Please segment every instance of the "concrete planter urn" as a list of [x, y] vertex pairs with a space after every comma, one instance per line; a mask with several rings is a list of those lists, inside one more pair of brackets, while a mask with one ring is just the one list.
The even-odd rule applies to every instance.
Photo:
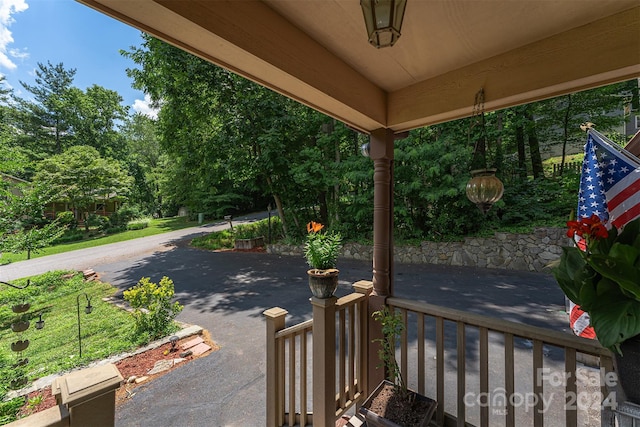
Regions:
[[326, 299], [332, 297], [337, 289], [339, 270], [337, 269], [328, 269], [324, 270], [316, 269], [311, 269], [307, 271], [309, 279], [309, 286], [313, 296], [320, 299]]

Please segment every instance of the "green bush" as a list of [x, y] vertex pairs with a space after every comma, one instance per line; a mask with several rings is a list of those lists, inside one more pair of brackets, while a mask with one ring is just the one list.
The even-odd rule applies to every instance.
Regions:
[[8, 401], [3, 401], [9, 388], [10, 382], [19, 375], [11, 366], [9, 358], [2, 354], [0, 354], [0, 425], [4, 425], [16, 420], [18, 412], [23, 405], [25, 401], [22, 397], [13, 399]]
[[[264, 219], [252, 223], [244, 224], [234, 227], [234, 234], [236, 239], [247, 239], [259, 237], [265, 237], [265, 242], [269, 235], [269, 219]], [[284, 237], [281, 220], [277, 216], [271, 218], [271, 234], [272, 240], [278, 240]]]
[[77, 227], [77, 222], [73, 213], [73, 212], [69, 211], [65, 211], [63, 212], [59, 212], [56, 214], [56, 218], [61, 226], [65, 226], [69, 229], [73, 229]]
[[150, 222], [150, 220], [145, 218], [146, 219], [138, 219], [130, 221], [127, 223], [126, 228], [128, 230], [140, 230], [148, 227]]
[[110, 220], [108, 217], [95, 214], [89, 214], [87, 221], [89, 226], [91, 227], [95, 227], [102, 231], [103, 231], [108, 228], [110, 224]]
[[53, 241], [53, 245], [59, 244], [68, 243], [82, 240], [84, 237], [84, 233], [76, 229], [66, 231], [62, 236]]
[[109, 219], [111, 227], [125, 226], [129, 222], [133, 220], [142, 216], [140, 209], [134, 205], [125, 205], [112, 214]]
[[108, 234], [112, 234], [119, 233], [127, 230], [126, 226], [118, 226], [116, 227], [110, 227], [104, 230], [105, 233]]
[[137, 285], [123, 292], [124, 298], [131, 306], [134, 310], [132, 314], [136, 324], [135, 333], [145, 341], [156, 339], [171, 333], [175, 331], [176, 327], [173, 321], [178, 314], [182, 311], [183, 307], [179, 302], [171, 302], [175, 294], [173, 281], [165, 276], [161, 280], [158, 284], [151, 282], [149, 277], [144, 277], [139, 281]]

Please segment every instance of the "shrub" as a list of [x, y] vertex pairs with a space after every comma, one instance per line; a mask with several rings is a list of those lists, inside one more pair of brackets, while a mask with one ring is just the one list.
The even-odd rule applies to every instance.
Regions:
[[[234, 227], [235, 238], [240, 239], [247, 239], [259, 237], [265, 237], [265, 242], [269, 234], [269, 223], [268, 219], [263, 219], [252, 223], [242, 224]], [[282, 238], [284, 234], [282, 228], [282, 224], [279, 217], [275, 216], [271, 218], [271, 232], [272, 240], [278, 240]]]
[[73, 229], [77, 227], [77, 222], [73, 213], [73, 212], [69, 211], [65, 211], [63, 212], [59, 212], [56, 214], [56, 218], [61, 226], [65, 226], [69, 229]]
[[119, 233], [125, 231], [126, 231], [126, 226], [119, 226], [115, 227], [110, 227], [104, 230], [105, 233], [108, 234], [112, 234]]
[[132, 314], [136, 323], [135, 334], [146, 340], [152, 340], [166, 335], [171, 333], [176, 329], [173, 321], [177, 315], [182, 311], [183, 307], [179, 302], [171, 302], [175, 294], [173, 281], [165, 276], [161, 280], [158, 284], [151, 282], [149, 277], [144, 277], [133, 287], [123, 293], [124, 298], [131, 306], [134, 310]]
[[95, 214], [90, 214], [88, 217], [87, 221], [89, 226], [98, 228], [101, 232], [105, 230], [109, 227], [110, 223], [110, 221], [108, 217]]
[[145, 228], [149, 226], [150, 220], [145, 218], [146, 219], [139, 219], [131, 221], [128, 222], [126, 226], [127, 231], [128, 230], [140, 230]]
[[129, 222], [134, 219], [141, 217], [142, 215], [139, 208], [134, 205], [125, 205], [112, 214], [109, 220], [112, 227], [125, 226]]
[[64, 232], [64, 234], [53, 241], [53, 245], [73, 242], [82, 240], [84, 237], [84, 232], [75, 229]]

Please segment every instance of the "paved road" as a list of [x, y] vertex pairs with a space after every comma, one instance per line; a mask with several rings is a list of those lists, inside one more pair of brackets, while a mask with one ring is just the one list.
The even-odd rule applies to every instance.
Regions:
[[[0, 266], [0, 280], [9, 281], [24, 277], [41, 274], [53, 270], [65, 269], [81, 271], [98, 265], [107, 264], [140, 256], [153, 254], [155, 252], [169, 250], [178, 242], [194, 238], [210, 232], [228, 228], [228, 223], [223, 221], [174, 231], [138, 239], [104, 245], [86, 249], [37, 258], [26, 261], [22, 261]], [[267, 213], [256, 213], [250, 215], [239, 217], [233, 220], [234, 225], [252, 221], [266, 217]]]
[[[0, 278], [11, 281], [13, 273], [23, 277], [50, 268], [95, 268], [102, 280], [110, 282], [122, 290], [134, 285], [143, 275], [157, 282], [164, 274], [174, 280], [178, 299], [186, 306], [177, 319], [204, 327], [222, 348], [210, 356], [198, 359], [138, 389], [134, 398], [120, 407], [116, 415], [116, 426], [262, 426], [265, 419], [265, 327], [261, 312], [276, 305], [288, 310], [287, 325], [295, 324], [311, 317], [305, 262], [302, 257], [290, 257], [256, 253], [211, 252], [188, 247], [188, 238], [223, 227], [223, 223], [142, 239], [147, 241], [105, 246], [93, 253], [73, 253], [64, 258], [31, 260], [29, 265], [20, 263], [0, 268]], [[400, 296], [558, 330], [567, 330], [562, 294], [552, 277], [546, 274], [432, 265], [397, 265], [395, 272], [395, 293]], [[337, 294], [341, 296], [350, 292], [350, 283], [372, 277], [371, 263], [351, 260], [339, 260], [340, 284]]]

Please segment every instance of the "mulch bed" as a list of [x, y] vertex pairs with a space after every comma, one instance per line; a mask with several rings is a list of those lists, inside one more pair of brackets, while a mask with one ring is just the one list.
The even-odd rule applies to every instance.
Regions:
[[[138, 377], [147, 376], [147, 372], [152, 369], [157, 361], [164, 360], [169, 360], [180, 357], [181, 350], [170, 352], [171, 345], [168, 343], [156, 348], [127, 358], [115, 363], [125, 381], [116, 392], [116, 406], [133, 397], [136, 387], [147, 384], [151, 381], [198, 358], [207, 356], [220, 348], [212, 340], [207, 331], [203, 331], [202, 337], [205, 343], [212, 347], [212, 350], [198, 356], [191, 355], [186, 357], [184, 361], [176, 364], [168, 370], [149, 376], [146, 380], [138, 384], [134, 383], [126, 383], [127, 379], [133, 376]], [[37, 412], [43, 411], [56, 405], [55, 397], [51, 394], [51, 386], [29, 393], [25, 404], [18, 413], [18, 418], [22, 418]], [[177, 348], [183, 343], [194, 338], [196, 336], [189, 336], [178, 341]], [[36, 405], [30, 405], [29, 400], [33, 401], [42, 395], [42, 401]]]

